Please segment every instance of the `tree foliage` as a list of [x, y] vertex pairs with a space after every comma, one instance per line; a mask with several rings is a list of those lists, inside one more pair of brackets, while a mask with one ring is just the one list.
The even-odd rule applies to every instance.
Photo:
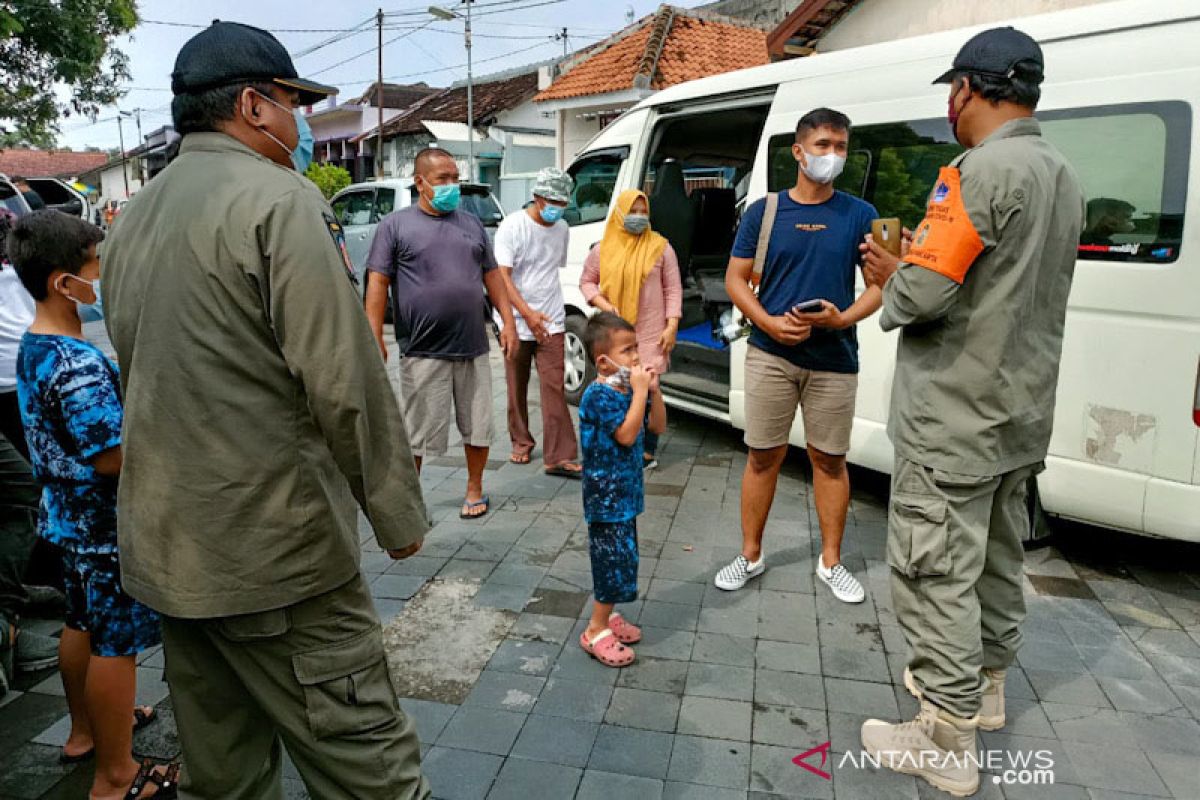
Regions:
[[[120, 84], [130, 78], [127, 55], [112, 46], [113, 39], [132, 30], [139, 22], [135, 0], [0, 0], [0, 145], [52, 146], [61, 116], [80, 115], [94, 118], [101, 107], [114, 103], [124, 94]], [[56, 87], [66, 87], [70, 95], [64, 103], [55, 92]]]
[[352, 181], [350, 173], [345, 169], [336, 165], [313, 162], [309, 165], [304, 174], [319, 188], [327, 200], [339, 191], [350, 185]]

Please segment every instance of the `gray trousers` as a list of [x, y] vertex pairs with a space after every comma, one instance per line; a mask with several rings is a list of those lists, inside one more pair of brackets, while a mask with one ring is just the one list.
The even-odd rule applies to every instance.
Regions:
[[909, 667], [927, 699], [958, 717], [969, 718], [979, 711], [982, 688], [981, 668], [1004, 669], [1011, 664], [1021, 643], [1019, 627], [1026, 613], [1022, 589], [1023, 535], [1028, 530], [1027, 483], [1042, 467], [1034, 464], [996, 477], [965, 476], [936, 470], [896, 457], [889, 513], [888, 557], [895, 614], [911, 650]]
[[22, 584], [36, 543], [36, 518], [40, 497], [40, 492], [23, 451], [25, 444], [17, 410], [15, 392], [0, 394], [0, 618], [14, 624], [28, 599]]
[[380, 625], [364, 580], [359, 576], [342, 587], [283, 609], [220, 619], [194, 620], [162, 617], [167, 679], [183, 752], [182, 797], [228, 800], [282, 800], [282, 750], [286, 749], [314, 800], [329, 798], [424, 800], [431, 792], [420, 771], [420, 747], [413, 723], [402, 713], [384, 654]]

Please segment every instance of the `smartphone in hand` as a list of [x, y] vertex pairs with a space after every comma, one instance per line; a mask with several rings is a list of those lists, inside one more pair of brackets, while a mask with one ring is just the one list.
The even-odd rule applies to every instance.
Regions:
[[897, 258], [901, 257], [902, 228], [901, 221], [897, 218], [880, 218], [872, 221], [871, 228], [871, 239]]
[[819, 299], [815, 299], [802, 302], [795, 305], [790, 309], [790, 313], [803, 314], [816, 313], [822, 311], [824, 307], [823, 302]]

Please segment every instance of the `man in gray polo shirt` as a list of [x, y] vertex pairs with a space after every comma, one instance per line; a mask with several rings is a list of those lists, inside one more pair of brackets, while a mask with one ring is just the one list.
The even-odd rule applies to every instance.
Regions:
[[506, 357], [515, 352], [518, 340], [512, 308], [483, 226], [476, 216], [459, 209], [459, 172], [452, 154], [430, 147], [417, 155], [414, 166], [418, 203], [387, 215], [379, 225], [368, 257], [367, 315], [385, 358], [388, 354], [382, 336], [389, 288], [392, 292], [393, 314], [401, 355], [401, 402], [418, 470], [424, 457], [442, 455], [447, 451], [451, 402], [464, 447], [468, 472], [468, 483], [460, 518], [480, 518], [489, 511], [489, 499], [483, 494], [482, 479], [493, 431], [489, 350], [485, 318], [484, 290], [503, 320], [499, 341]]

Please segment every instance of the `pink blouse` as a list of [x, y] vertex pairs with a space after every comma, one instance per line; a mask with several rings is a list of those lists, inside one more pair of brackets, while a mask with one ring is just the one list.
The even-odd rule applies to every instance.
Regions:
[[[658, 345], [668, 318], [682, 318], [682, 287], [677, 257], [669, 243], [644, 282], [639, 296], [638, 317], [635, 327], [638, 342], [640, 362], [644, 365], [665, 372], [670, 364]], [[600, 246], [595, 246], [589, 252], [584, 263], [580, 287], [585, 298], [590, 304], [600, 293]]]

